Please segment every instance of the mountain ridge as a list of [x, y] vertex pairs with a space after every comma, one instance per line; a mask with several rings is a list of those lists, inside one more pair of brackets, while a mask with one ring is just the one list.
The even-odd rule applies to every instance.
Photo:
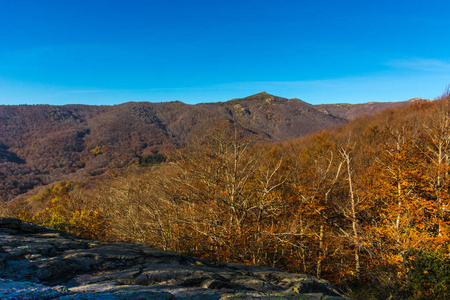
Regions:
[[263, 92], [246, 97], [217, 103], [202, 103], [191, 105], [179, 101], [158, 103], [144, 102], [129, 102], [113, 106], [71, 105], [56, 106], [48, 105], [20, 105], [16, 106], [0, 105], [0, 202], [5, 202], [37, 186], [50, 184], [64, 179], [73, 179], [77, 180], [103, 173], [110, 169], [139, 163], [141, 158], [175, 147], [181, 147], [196, 130], [219, 119], [223, 119], [240, 124], [250, 135], [258, 135], [269, 141], [279, 142], [307, 135], [331, 127], [343, 125], [350, 119], [366, 113], [374, 113], [390, 106], [407, 105], [403, 102], [392, 104], [375, 103], [368, 106], [354, 105], [344, 108], [334, 105], [316, 106], [295, 98], [288, 99]]

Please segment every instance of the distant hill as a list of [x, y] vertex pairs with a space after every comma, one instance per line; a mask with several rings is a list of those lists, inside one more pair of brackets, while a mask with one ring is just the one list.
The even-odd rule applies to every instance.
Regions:
[[328, 104], [316, 105], [315, 107], [321, 111], [335, 117], [340, 118], [347, 120], [351, 120], [365, 115], [372, 115], [380, 112], [389, 108], [401, 107], [412, 103], [416, 101], [424, 100], [425, 99], [415, 98], [407, 101], [399, 102], [372, 102], [360, 104], [348, 104], [344, 103], [334, 104]]
[[99, 174], [111, 169], [139, 163], [140, 158], [163, 151], [168, 147], [181, 147], [193, 130], [214, 120], [225, 118], [239, 123], [251, 134], [260, 135], [271, 141], [282, 141], [306, 135], [330, 127], [339, 126], [356, 117], [380, 111], [388, 107], [403, 105], [408, 102], [392, 103], [374, 103], [353, 105], [343, 104], [314, 106], [295, 98], [289, 99], [278, 97], [263, 92], [248, 97], [219, 103], [205, 103], [194, 105], [188, 105], [178, 101], [163, 103], [133, 102], [112, 106], [68, 105], [62, 106], [38, 105], [0, 106], [0, 202], [6, 201], [35, 187], [48, 184], [65, 179], [81, 179]]

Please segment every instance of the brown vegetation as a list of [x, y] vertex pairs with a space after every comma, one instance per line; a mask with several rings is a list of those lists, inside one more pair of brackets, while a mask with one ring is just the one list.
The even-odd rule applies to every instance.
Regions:
[[[5, 202], [36, 187], [56, 183], [62, 180], [81, 180], [104, 173], [112, 169], [138, 164], [147, 157], [184, 144], [191, 131], [203, 126], [216, 119], [236, 120], [249, 133], [262, 136], [273, 141], [281, 141], [306, 135], [330, 127], [344, 124], [347, 120], [332, 115], [320, 108], [296, 99], [287, 99], [273, 96], [266, 93], [260, 93], [255, 95], [222, 103], [209, 103], [189, 105], [180, 102], [160, 103], [129, 103], [113, 106], [68, 105], [64, 106], [36, 105], [0, 106], [0, 202]], [[364, 107], [356, 113], [364, 113]], [[376, 107], [385, 107], [384, 103]]]
[[389, 110], [372, 117], [356, 119], [338, 129], [331, 129], [299, 139], [279, 143], [267, 142], [267, 138], [258, 140], [237, 120], [224, 119], [210, 124], [207, 129], [191, 131], [186, 147], [170, 152], [166, 162], [148, 167], [134, 167], [116, 171], [92, 184], [68, 183], [47, 189], [45, 193], [35, 198], [11, 203], [5, 207], [5, 214], [90, 237], [103, 239], [142, 242], [164, 249], [220, 261], [265, 265], [315, 275], [349, 287], [357, 283], [376, 284], [378, 297], [394, 297], [408, 289], [412, 251], [440, 249], [448, 256], [450, 237], [450, 95], [445, 95], [437, 101], [418, 101], [408, 106]]

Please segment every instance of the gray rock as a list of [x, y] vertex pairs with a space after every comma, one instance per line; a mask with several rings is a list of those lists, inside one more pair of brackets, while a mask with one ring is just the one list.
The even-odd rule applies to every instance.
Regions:
[[152, 248], [148, 246], [125, 243], [108, 243], [84, 239], [61, 232], [10, 218], [0, 218], [0, 299], [162, 299], [258, 299], [262, 298], [279, 299], [344, 299], [340, 291], [329, 282], [307, 275], [289, 273], [273, 268], [214, 262], [190, 257]]
[[233, 286], [226, 282], [220, 280], [212, 279], [207, 279], [201, 283], [200, 287], [206, 289], [229, 289], [233, 287]]

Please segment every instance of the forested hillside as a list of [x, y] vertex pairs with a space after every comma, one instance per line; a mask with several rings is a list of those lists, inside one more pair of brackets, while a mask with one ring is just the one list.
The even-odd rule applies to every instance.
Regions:
[[[348, 121], [344, 118], [335, 116], [324, 110], [297, 99], [287, 99], [273, 96], [263, 92], [246, 98], [232, 100], [227, 102], [190, 105], [180, 102], [158, 103], [129, 103], [113, 106], [100, 106], [72, 105], [60, 106], [40, 105], [0, 106], [0, 202], [7, 201], [38, 186], [54, 183], [63, 179], [70, 180], [81, 180], [104, 173], [109, 170], [139, 164], [153, 159], [155, 155], [159, 156], [171, 149], [183, 146], [192, 131], [199, 130], [210, 122], [224, 118], [240, 124], [248, 134], [256, 136], [272, 141], [281, 141], [306, 135], [325, 128], [341, 125]], [[380, 107], [392, 105], [388, 103], [380, 103]], [[364, 109], [357, 112], [364, 113]]]
[[[213, 118], [209, 125], [190, 132], [183, 147], [167, 152], [167, 161], [149, 166], [118, 169], [94, 181], [64, 182], [47, 189], [40, 195], [11, 203], [3, 207], [3, 214], [88, 237], [107, 240], [143, 242], [164, 249], [220, 261], [265, 265], [323, 277], [346, 289], [356, 299], [446, 299], [450, 292], [448, 264], [450, 235], [450, 96], [446, 94], [436, 101], [412, 101], [410, 105], [393, 108], [374, 115], [355, 119], [340, 127], [328, 129], [300, 138], [277, 142], [267, 139], [267, 134], [249, 134], [248, 124], [228, 118]], [[243, 115], [252, 104], [263, 105], [260, 101], [250, 102], [235, 100], [221, 107], [226, 110], [241, 104]]]

